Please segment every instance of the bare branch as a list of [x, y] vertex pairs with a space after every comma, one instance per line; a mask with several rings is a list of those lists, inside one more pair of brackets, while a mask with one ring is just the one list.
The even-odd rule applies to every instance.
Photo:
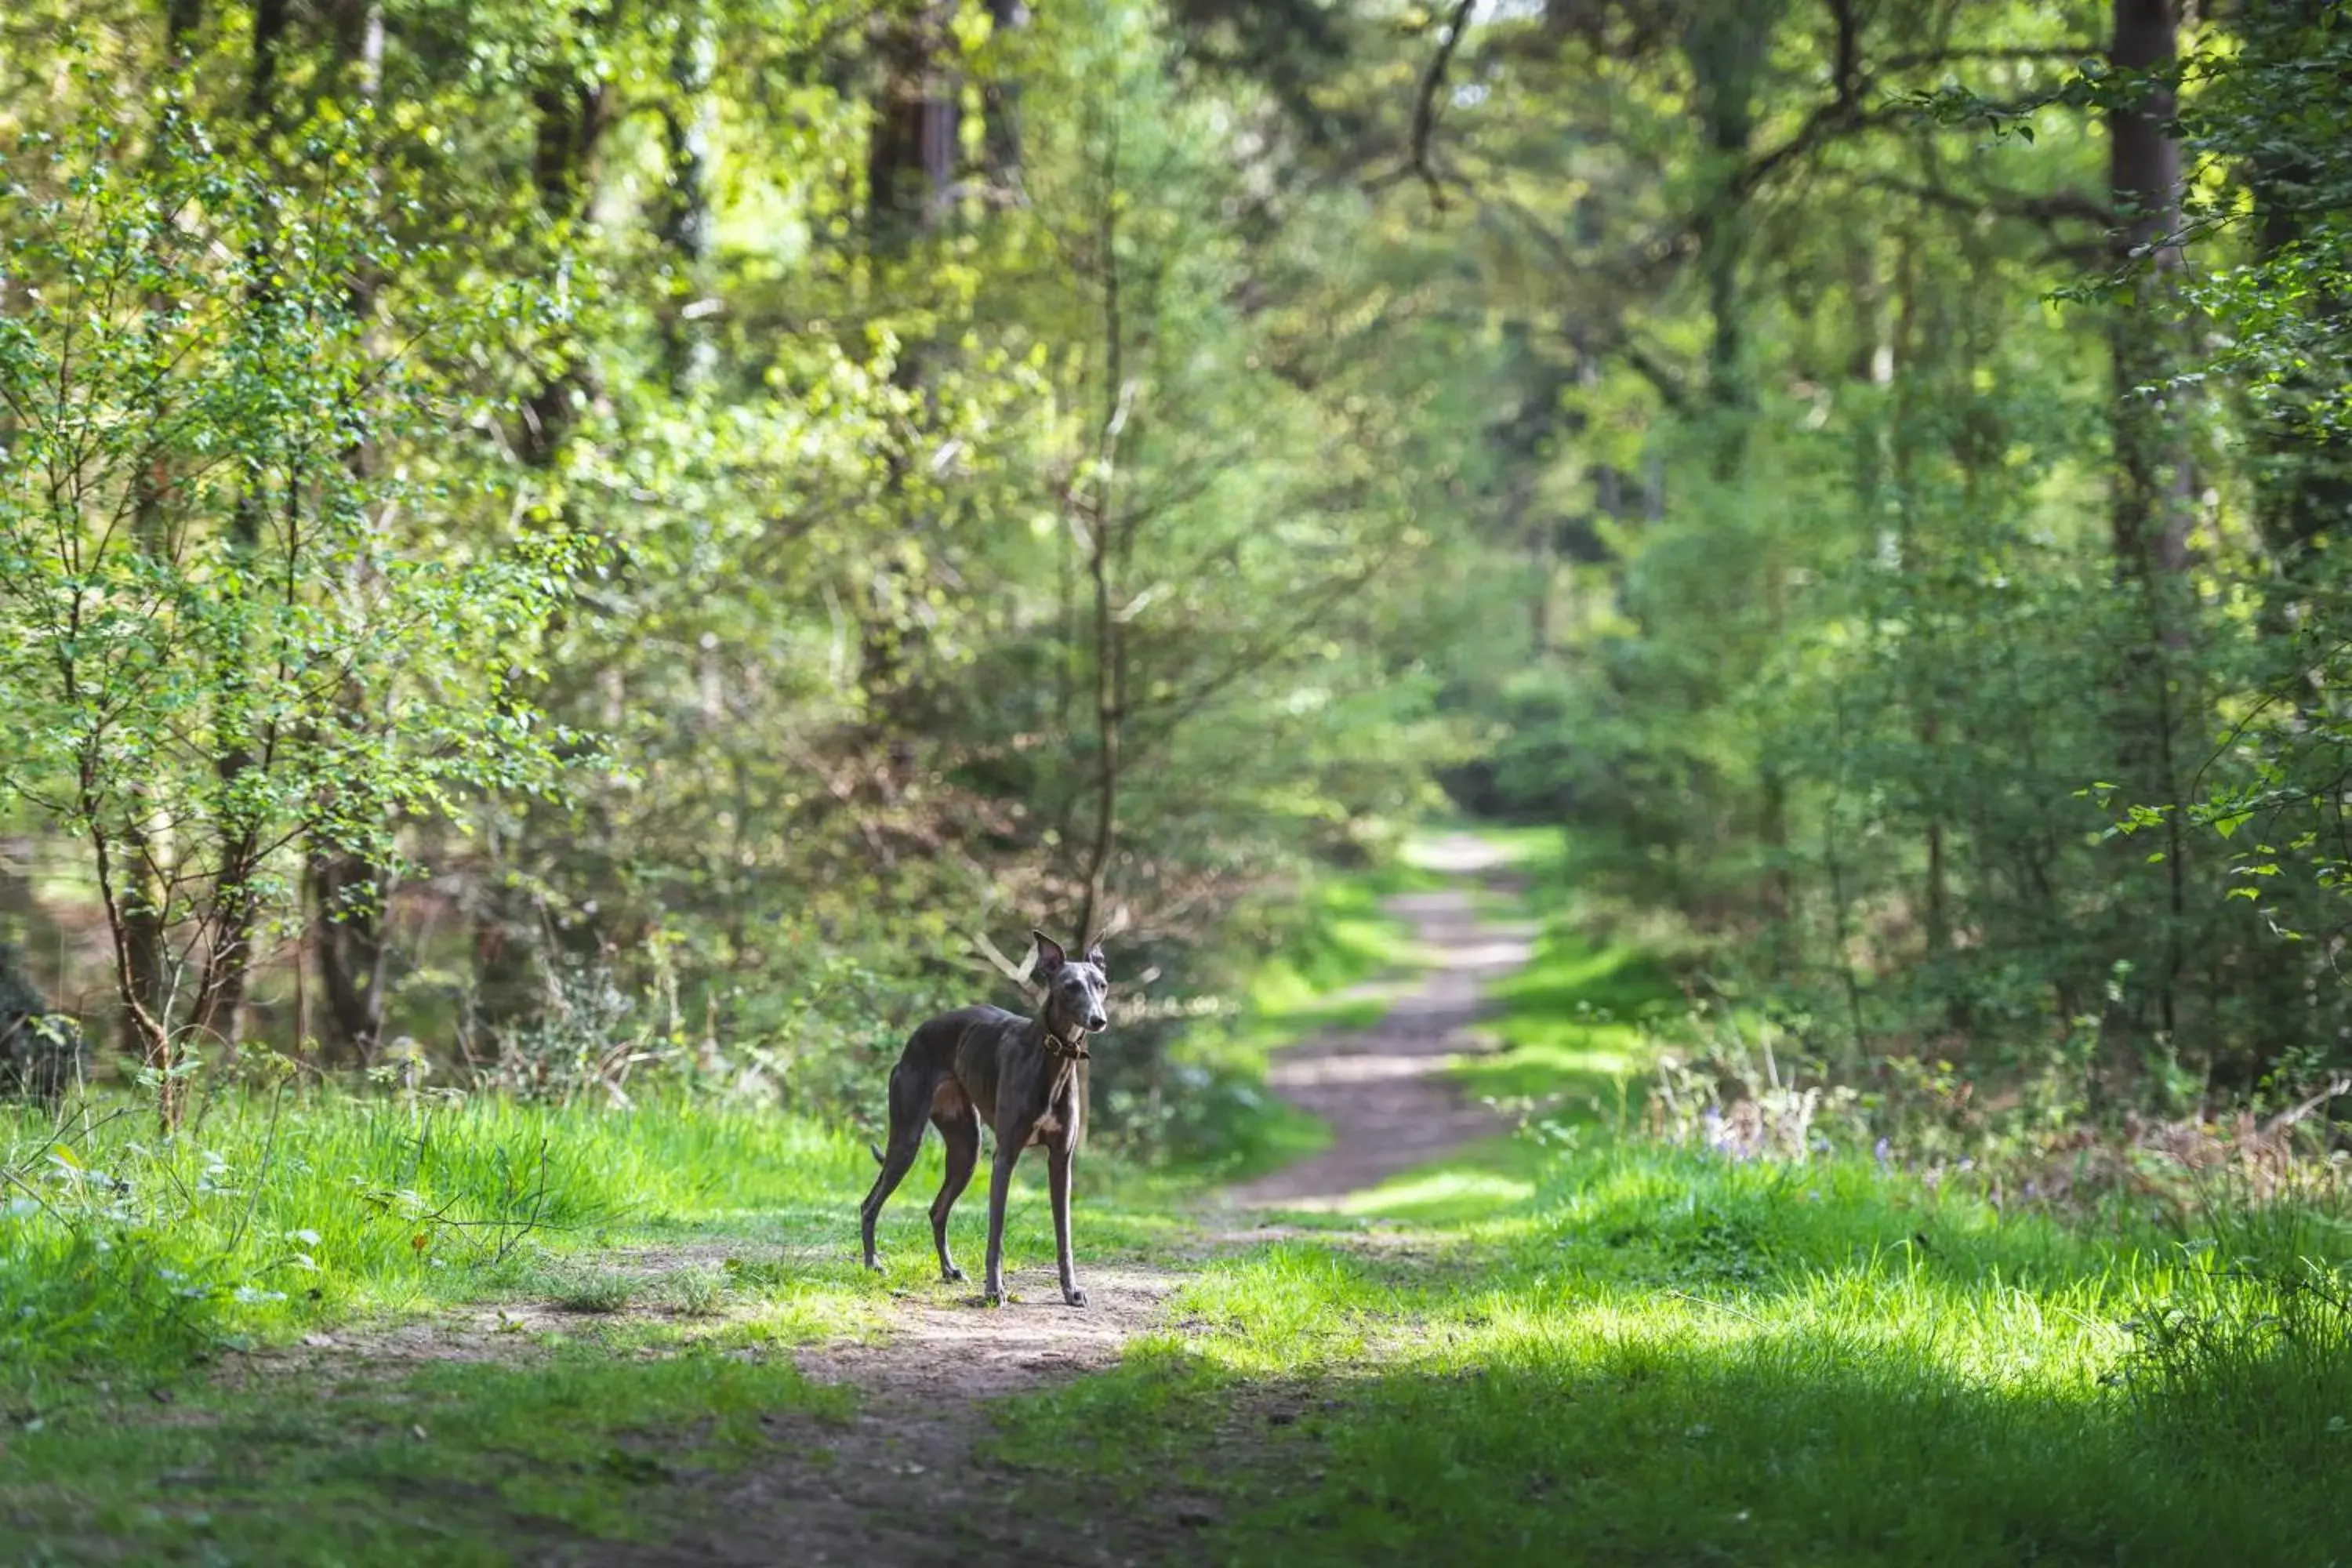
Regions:
[[1445, 208], [1444, 179], [1433, 162], [1438, 95], [1446, 79], [1451, 61], [1464, 37], [1477, 0], [1457, 0], [1442, 31], [1437, 48], [1423, 73], [1416, 97], [1408, 160], [1404, 165], [1370, 182], [1374, 190], [1410, 175], [1418, 178], [1428, 190], [1433, 206], [1441, 211]]

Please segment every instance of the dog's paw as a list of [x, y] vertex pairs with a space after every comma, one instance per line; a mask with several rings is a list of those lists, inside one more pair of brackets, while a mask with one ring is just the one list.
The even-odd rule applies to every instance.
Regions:
[[875, 1257], [869, 1256], [864, 1261], [864, 1266], [866, 1269], [877, 1273], [884, 1272], [884, 1268]]
[[1083, 1289], [1073, 1287], [1064, 1291], [1066, 1304], [1074, 1308], [1086, 1308], [1088, 1304], [1087, 1294]]
[[949, 1268], [942, 1270], [942, 1283], [959, 1283], [964, 1281], [968, 1276], [959, 1268]]
[[1003, 1290], [989, 1290], [983, 1292], [980, 1299], [980, 1303], [982, 1307], [993, 1309], [1003, 1306], [1009, 1299]]

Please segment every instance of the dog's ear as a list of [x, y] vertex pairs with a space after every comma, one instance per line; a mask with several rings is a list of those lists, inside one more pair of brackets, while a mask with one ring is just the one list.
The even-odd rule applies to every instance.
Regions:
[[1040, 931], [1033, 930], [1032, 934], [1038, 956], [1036, 971], [1040, 975], [1050, 975], [1063, 967], [1066, 961], [1065, 952], [1058, 944]]
[[1097, 942], [1090, 945], [1086, 956], [1085, 962], [1101, 971], [1108, 978], [1108, 970], [1107, 960], [1101, 944]]

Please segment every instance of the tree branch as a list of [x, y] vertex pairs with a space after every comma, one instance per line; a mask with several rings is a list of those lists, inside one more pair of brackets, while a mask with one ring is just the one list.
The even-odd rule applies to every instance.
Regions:
[[2075, 61], [2105, 56], [2105, 42], [2044, 46], [1970, 47], [1910, 52], [1888, 56], [1880, 68], [1890, 72], [1962, 63], [2032, 63], [2048, 60]]
[[2115, 226], [2115, 216], [2109, 208], [2079, 191], [2061, 191], [2039, 197], [1999, 190], [1978, 193], [1958, 192], [1931, 184], [1886, 175], [1869, 175], [1859, 182], [1866, 186], [1909, 197], [1924, 204], [1971, 214], [1988, 212], [2052, 228], [2064, 222], [2086, 222], [2106, 229]]
[[1408, 161], [1403, 166], [1370, 182], [1374, 190], [1409, 175], [1417, 176], [1429, 192], [1433, 206], [1443, 211], [1445, 205], [1444, 181], [1433, 162], [1437, 96], [1446, 79], [1451, 60], [1460, 45], [1477, 0], [1457, 0], [1442, 33], [1437, 48], [1423, 76], [1416, 97]]

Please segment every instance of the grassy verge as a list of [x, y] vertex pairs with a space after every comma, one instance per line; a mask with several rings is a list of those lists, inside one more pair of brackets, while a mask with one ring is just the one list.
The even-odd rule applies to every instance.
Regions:
[[[855, 1213], [874, 1170], [865, 1148], [845, 1133], [757, 1111], [658, 1101], [624, 1111], [477, 1102], [423, 1107], [335, 1099], [305, 1104], [223, 1100], [200, 1130], [165, 1147], [131, 1118], [19, 1131], [20, 1203], [0, 1227], [0, 1512], [31, 1561], [499, 1563], [516, 1542], [658, 1536], [681, 1473], [726, 1471], [772, 1442], [756, 1415], [837, 1406], [842, 1395], [803, 1384], [782, 1348], [877, 1325], [893, 1292], [942, 1295], [923, 1210], [940, 1157], [932, 1148], [883, 1221], [881, 1277], [857, 1265]], [[1090, 1263], [1166, 1256], [1191, 1232], [1184, 1216], [1097, 1168], [1082, 1220]], [[1043, 1179], [1024, 1171], [1008, 1211], [1007, 1251], [1016, 1268], [1052, 1257]], [[956, 1238], [976, 1254], [982, 1209], [965, 1205]]]
[[1554, 1121], [1599, 1121], [1621, 1127], [1641, 1100], [1640, 1079], [1654, 1067], [1654, 1033], [1647, 1025], [1680, 1005], [1672, 978], [1642, 942], [1624, 934], [1596, 935], [1573, 882], [1573, 848], [1557, 830], [1524, 828], [1486, 831], [1480, 835], [1502, 850], [1524, 890], [1503, 900], [1495, 913], [1525, 921], [1535, 928], [1528, 963], [1491, 989], [1493, 1013], [1485, 1025], [1498, 1049], [1462, 1059], [1453, 1074], [1467, 1094], [1517, 1109], [1539, 1110]]
[[1494, 1022], [1510, 1048], [1458, 1068], [1473, 1088], [1550, 1107], [1538, 1129], [1400, 1176], [1350, 1206], [1384, 1225], [1378, 1246], [1311, 1237], [1212, 1262], [1172, 1306], [1178, 1329], [1136, 1344], [1116, 1372], [1010, 1405], [1002, 1454], [1110, 1510], [1179, 1508], [1190, 1557], [1231, 1563], [1509, 1563], [2330, 1564], [2352, 1563], [2352, 1497], [2338, 1485], [2352, 1453], [2352, 1216], [2305, 1208], [2226, 1211], [2194, 1231], [2125, 1205], [2093, 1218], [1998, 1208], [1977, 1192], [1860, 1160], [1748, 1164], [1631, 1141], [1614, 1086], [1643, 1067], [1638, 1014], [1672, 995], [1638, 952], [1591, 943], [1566, 921], [1548, 927]]
[[2337, 1481], [2352, 1457], [2352, 1320], [2338, 1268], [2352, 1250], [2341, 1216], [2276, 1213], [2219, 1245], [2130, 1226], [2093, 1234], [1857, 1163], [1772, 1169], [1615, 1144], [1544, 1153], [1525, 1186], [1430, 1221], [1425, 1172], [1363, 1206], [1414, 1223], [1385, 1250], [1293, 1244], [1213, 1264], [1174, 1308], [1195, 1329], [1137, 1345], [1118, 1372], [1017, 1405], [1004, 1451], [1023, 1464], [1078, 1464], [1115, 1507], [1179, 1489], [1216, 1522], [1201, 1557], [1232, 1563], [1550, 1562], [1573, 1540], [1575, 1562], [2322, 1563], [2346, 1561], [2352, 1506]]

